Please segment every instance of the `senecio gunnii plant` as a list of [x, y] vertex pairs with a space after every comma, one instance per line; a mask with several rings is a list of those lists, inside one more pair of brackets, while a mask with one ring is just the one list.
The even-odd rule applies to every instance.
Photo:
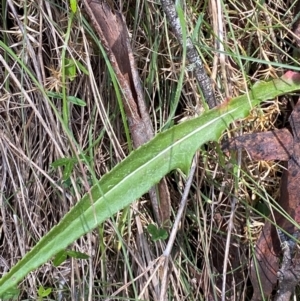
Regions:
[[300, 89], [300, 74], [289, 70], [280, 78], [265, 82], [259, 82], [246, 94], [232, 99], [221, 105], [205, 112], [199, 117], [184, 122], [156, 135], [153, 139], [136, 150], [100, 179], [98, 183], [91, 188], [90, 192], [83, 196], [81, 200], [69, 211], [59, 223], [54, 227], [6, 274], [0, 279], [0, 298], [7, 298], [16, 294], [18, 283], [30, 272], [48, 261], [59, 252], [65, 249], [78, 238], [92, 230], [107, 219], [145, 193], [164, 176], [172, 170], [179, 169], [188, 175], [193, 156], [200, 146], [210, 141], [218, 141], [223, 131], [235, 120], [246, 117], [254, 106], [262, 102]]

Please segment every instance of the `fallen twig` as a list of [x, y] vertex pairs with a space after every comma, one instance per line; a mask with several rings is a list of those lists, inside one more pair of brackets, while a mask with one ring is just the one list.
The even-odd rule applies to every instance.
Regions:
[[[289, 301], [291, 297], [294, 292], [296, 286], [300, 281], [300, 267], [299, 262], [297, 263], [295, 258], [293, 258], [296, 245], [296, 243], [294, 240], [290, 239], [281, 231], [279, 231], [279, 235], [282, 241], [281, 246], [282, 251], [283, 255], [282, 265], [278, 272], [278, 290], [274, 301]], [[294, 235], [297, 240], [299, 232], [297, 231]]]
[[[210, 108], [216, 107], [217, 103], [215, 97], [214, 92], [212, 88], [211, 81], [206, 72], [203, 65], [202, 61], [197, 52], [189, 36], [186, 40], [187, 57], [195, 74], [196, 79], [201, 89], [204, 98]], [[182, 31], [179, 18], [176, 10], [174, 2], [171, 0], [161, 0], [161, 4], [164, 12], [170, 25], [176, 36], [181, 45], [183, 45], [183, 38]]]

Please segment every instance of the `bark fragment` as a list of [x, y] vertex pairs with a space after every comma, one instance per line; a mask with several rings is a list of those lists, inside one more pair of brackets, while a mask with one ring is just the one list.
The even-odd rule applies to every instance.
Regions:
[[[120, 12], [114, 11], [105, 1], [97, 0], [84, 0], [85, 8], [90, 18], [91, 22], [97, 33], [107, 53], [108, 57], [117, 77], [123, 93], [123, 103], [128, 121], [129, 127], [133, 142], [134, 147], [137, 148], [151, 139], [154, 135], [152, 123], [146, 107], [140, 80], [135, 63], [130, 43], [127, 27]], [[158, 195], [155, 188], [151, 188], [150, 195], [154, 211], [158, 223], [164, 225], [168, 225], [168, 221], [171, 213], [169, 192], [165, 181], [163, 179], [159, 184]], [[159, 211], [160, 205], [164, 209]]]

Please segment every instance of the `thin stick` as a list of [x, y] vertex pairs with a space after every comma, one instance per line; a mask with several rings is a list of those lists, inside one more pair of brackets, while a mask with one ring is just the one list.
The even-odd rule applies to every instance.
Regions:
[[299, 233], [297, 230], [293, 235], [295, 240], [289, 238], [279, 229], [277, 229], [281, 243], [281, 249], [283, 254], [282, 265], [277, 274], [278, 276], [278, 288], [277, 293], [273, 301], [286, 301], [290, 300], [292, 295], [295, 291], [295, 287], [299, 284], [300, 280], [300, 268], [298, 263], [299, 259], [295, 257], [295, 249], [297, 245], [296, 240], [300, 239], [299, 238]]
[[[187, 57], [193, 69], [197, 81], [203, 94], [203, 96], [209, 107], [209, 108], [214, 108], [217, 104], [211, 82], [210, 78], [207, 75], [202, 62], [189, 36], [186, 40]], [[182, 31], [179, 18], [173, 1], [171, 0], [161, 0], [161, 4], [164, 12], [166, 15], [167, 19], [173, 30], [177, 38], [181, 45], [183, 45], [183, 40]]]
[[177, 232], [183, 213], [184, 210], [187, 203], [188, 196], [195, 172], [196, 168], [196, 161], [195, 157], [194, 157], [190, 171], [182, 197], [178, 211], [177, 215], [175, 219], [168, 243], [165, 250], [163, 254], [165, 257], [169, 257], [172, 248], [176, 237]]
[[176, 218], [175, 219], [168, 243], [164, 252], [163, 255], [165, 257], [164, 268], [164, 273], [162, 279], [161, 292], [159, 301], [160, 300], [165, 300], [164, 297], [166, 293], [167, 287], [168, 269], [168, 265], [172, 248], [173, 247], [176, 236], [182, 217], [185, 208], [187, 203], [188, 197], [189, 192], [192, 184], [196, 168], [196, 158], [194, 157], [190, 171], [182, 197]]
[[[223, 273], [222, 292], [222, 301], [225, 301], [226, 291], [226, 283], [227, 265], [229, 256], [229, 252], [231, 240], [231, 236], [233, 225], [233, 221], [235, 212], [235, 208], [237, 203], [237, 199], [234, 195], [231, 201], [231, 211], [229, 220], [227, 236], [226, 243], [224, 259], [223, 268]], [[239, 167], [237, 176], [239, 177], [240, 175], [241, 160], [242, 160], [241, 154], [241, 150], [239, 150], [238, 153], [238, 167]], [[239, 192], [235, 191], [235, 195], [239, 194], [237, 193]]]

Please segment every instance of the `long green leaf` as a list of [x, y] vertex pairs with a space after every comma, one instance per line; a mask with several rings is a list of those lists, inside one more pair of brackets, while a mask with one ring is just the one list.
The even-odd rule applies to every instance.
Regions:
[[[86, 194], [54, 228], [38, 242], [36, 246], [5, 275], [0, 281], [0, 296], [13, 289], [29, 272], [43, 264], [60, 251], [64, 249], [75, 240], [95, 227], [145, 193], [166, 174], [172, 170], [179, 168], [184, 172], [188, 173], [193, 155], [201, 145], [209, 141], [218, 140], [221, 134], [233, 120], [245, 117], [254, 106], [265, 100], [300, 89], [300, 74], [289, 71], [282, 78], [267, 82], [260, 82], [246, 95], [235, 98], [227, 103], [205, 113], [199, 117], [185, 122], [157, 135], [153, 140], [133, 152], [110, 172], [101, 178], [97, 185], [92, 187], [90, 194]], [[92, 195], [92, 200], [88, 197]]]

